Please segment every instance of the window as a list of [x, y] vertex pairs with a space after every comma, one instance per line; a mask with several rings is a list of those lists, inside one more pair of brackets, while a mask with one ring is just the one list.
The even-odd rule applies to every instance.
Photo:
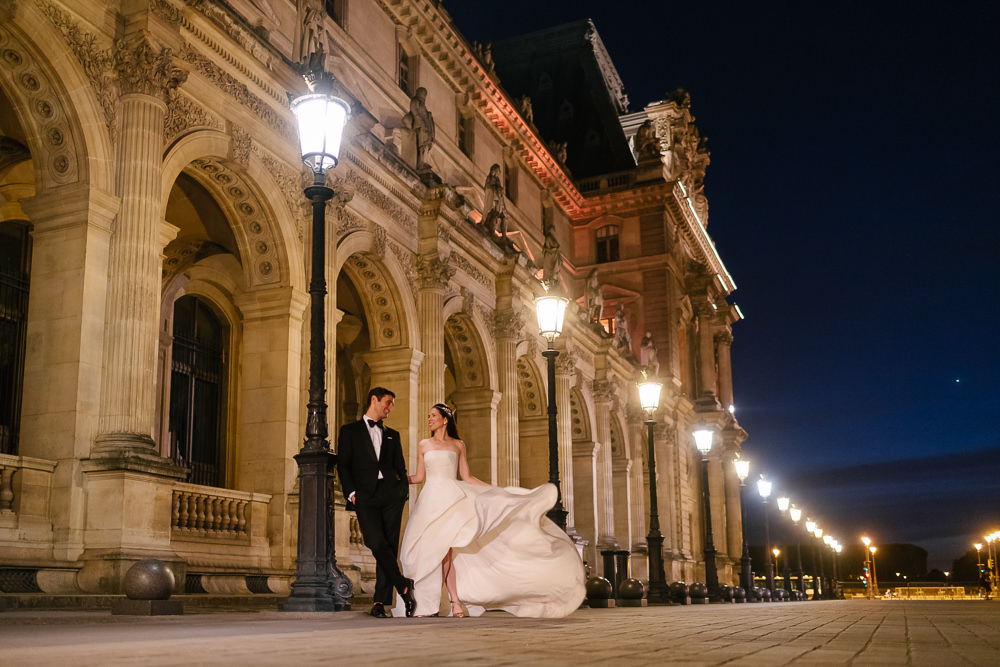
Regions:
[[410, 61], [409, 56], [401, 46], [398, 49], [399, 54], [398, 61], [398, 72], [397, 81], [400, 88], [406, 93], [411, 94], [410, 87]]
[[223, 482], [222, 465], [225, 361], [224, 351], [228, 342], [228, 334], [223, 324], [206, 302], [194, 296], [184, 296], [175, 301], [174, 308], [169, 427], [171, 457], [178, 465], [189, 469], [189, 482], [209, 486], [221, 486]]
[[419, 86], [418, 75], [418, 56], [413, 53], [401, 40], [397, 44], [397, 82], [401, 90], [411, 97], [414, 95]]
[[24, 368], [31, 244], [27, 225], [10, 222], [0, 223], [0, 454], [14, 454], [18, 453], [18, 441]]
[[457, 140], [458, 146], [462, 153], [469, 157], [473, 157], [474, 135], [474, 117], [470, 116], [466, 116], [459, 112], [457, 118]]
[[517, 202], [517, 175], [516, 166], [510, 162], [505, 160], [503, 165], [504, 171], [504, 188], [507, 199], [516, 204]]
[[325, 0], [325, 4], [326, 12], [334, 21], [339, 26], [346, 29], [345, 21], [346, 17], [346, 9], [347, 0]]
[[602, 263], [616, 261], [619, 259], [619, 229], [617, 225], [606, 225], [596, 230], [596, 263]]

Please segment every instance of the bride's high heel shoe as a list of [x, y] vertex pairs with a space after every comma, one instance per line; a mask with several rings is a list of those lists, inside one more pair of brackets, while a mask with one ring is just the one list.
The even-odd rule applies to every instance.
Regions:
[[452, 607], [452, 616], [459, 618], [463, 618], [466, 617], [461, 604], [460, 601], [450, 600]]

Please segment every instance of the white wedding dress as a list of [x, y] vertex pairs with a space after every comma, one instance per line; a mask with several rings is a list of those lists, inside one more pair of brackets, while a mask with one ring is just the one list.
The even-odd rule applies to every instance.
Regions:
[[[416, 615], [432, 615], [450, 607], [442, 593], [442, 562], [449, 548], [453, 549], [459, 597], [473, 617], [487, 610], [504, 610], [518, 616], [541, 617], [563, 617], [578, 608], [585, 596], [585, 574], [581, 559], [572, 541], [544, 514], [556, 503], [557, 491], [553, 485], [545, 484], [532, 490], [474, 485], [457, 480], [458, 453], [436, 449], [424, 455], [426, 478], [424, 486], [414, 504], [402, 541], [400, 560], [404, 575], [415, 580]], [[393, 616], [403, 616], [398, 597]]]

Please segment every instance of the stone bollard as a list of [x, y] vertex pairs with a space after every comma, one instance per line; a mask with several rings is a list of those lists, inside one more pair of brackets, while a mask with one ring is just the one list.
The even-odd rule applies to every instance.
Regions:
[[632, 578], [624, 579], [619, 587], [619, 596], [617, 600], [617, 606], [624, 607], [643, 607], [647, 606], [647, 601], [644, 597], [644, 586], [639, 580]]
[[708, 604], [709, 602], [707, 586], [699, 582], [694, 582], [689, 587], [690, 604]]
[[606, 550], [600, 552], [603, 562], [603, 578], [610, 582], [612, 587], [612, 598], [617, 598], [618, 584], [619, 580], [616, 573], [615, 550]]
[[169, 599], [175, 583], [174, 574], [164, 562], [154, 559], [146, 559], [134, 563], [126, 573], [123, 583], [126, 599], [117, 599], [112, 601], [111, 610], [112, 615], [142, 615], [146, 616], [165, 615], [183, 615], [183, 602]]
[[719, 587], [720, 597], [721, 601], [727, 603], [734, 603], [735, 594], [734, 590], [731, 586], [724, 584]]
[[592, 608], [610, 608], [615, 606], [615, 601], [612, 597], [612, 587], [610, 582], [606, 578], [594, 576], [590, 578], [585, 584], [587, 604]]
[[669, 587], [672, 602], [683, 605], [691, 604], [688, 587], [686, 583], [682, 581], [674, 581]]
[[741, 587], [735, 587], [733, 590], [734, 595], [734, 599], [736, 603], [747, 603], [747, 595], [745, 590]]

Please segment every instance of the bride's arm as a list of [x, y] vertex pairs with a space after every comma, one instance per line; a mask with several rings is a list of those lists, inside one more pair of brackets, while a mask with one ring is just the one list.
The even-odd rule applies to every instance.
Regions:
[[418, 457], [416, 469], [414, 474], [408, 476], [408, 480], [409, 484], [418, 484], [424, 481], [425, 477], [425, 466], [424, 461], [425, 441], [421, 441], [418, 445]]
[[485, 486], [489, 486], [491, 485], [471, 475], [467, 460], [466, 447], [463, 441], [459, 440], [459, 455], [458, 470], [460, 478], [464, 481], [470, 483]]

